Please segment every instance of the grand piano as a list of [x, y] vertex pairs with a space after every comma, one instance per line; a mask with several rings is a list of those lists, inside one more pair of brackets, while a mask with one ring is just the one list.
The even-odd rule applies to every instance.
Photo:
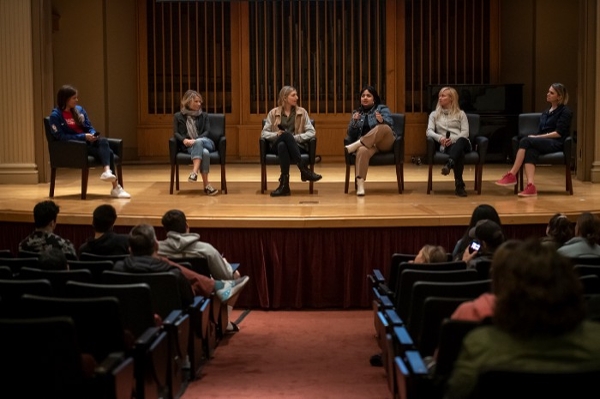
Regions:
[[488, 152], [486, 158], [486, 163], [512, 163], [511, 138], [518, 133], [518, 115], [523, 112], [523, 84], [448, 84], [446, 85], [428, 85], [429, 112], [434, 110], [437, 103], [439, 90], [443, 87], [450, 86], [456, 89], [459, 94], [459, 101], [461, 109], [467, 113], [479, 114], [481, 118], [481, 134], [485, 135], [489, 140]]

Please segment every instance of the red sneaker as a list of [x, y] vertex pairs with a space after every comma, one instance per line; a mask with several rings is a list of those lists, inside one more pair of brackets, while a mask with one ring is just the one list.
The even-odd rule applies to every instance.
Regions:
[[495, 182], [496, 185], [503, 186], [511, 186], [516, 184], [517, 182], [516, 176], [510, 173], [510, 172], [506, 174], [501, 178], [501, 179]]
[[528, 183], [526, 187], [522, 192], [518, 193], [518, 196], [523, 197], [533, 197], [537, 196], [537, 191], [535, 185]]

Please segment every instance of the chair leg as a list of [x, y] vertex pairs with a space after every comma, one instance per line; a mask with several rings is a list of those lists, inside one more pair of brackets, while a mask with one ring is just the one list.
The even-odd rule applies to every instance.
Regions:
[[482, 180], [483, 164], [482, 166], [481, 164], [476, 166], [476, 188], [478, 195], [481, 195], [482, 185]]
[[399, 194], [402, 194], [403, 190], [404, 181], [403, 176], [403, 165], [401, 164], [396, 164], [396, 172], [397, 178], [398, 190]]
[[175, 187], [178, 192], [180, 190], [179, 171], [179, 165], [177, 164], [175, 164], [175, 177], [176, 187]]
[[429, 166], [428, 177], [427, 190], [427, 194], [430, 194], [430, 192], [432, 189], [432, 176], [433, 164], [430, 164]]
[[56, 179], [56, 175], [57, 169], [55, 168], [51, 168], [51, 173], [50, 186], [49, 197], [52, 198], [54, 197], [55, 183]]
[[567, 163], [565, 172], [566, 174], [566, 191], [569, 192], [570, 195], [573, 195], [573, 189], [571, 172], [571, 168], [569, 163]]
[[266, 172], [266, 166], [265, 164], [261, 164], [261, 194], [264, 194], [267, 185], [266, 182], [266, 177], [267, 179]]
[[345, 184], [344, 193], [348, 194], [349, 184], [350, 165], [351, 164], [346, 163], [345, 180]]
[[116, 166], [117, 168], [117, 175], [118, 183], [122, 188], [124, 187], [122, 170], [122, 166], [120, 163]]
[[227, 190], [226, 171], [226, 166], [227, 165], [223, 164], [221, 166], [221, 192], [225, 194], [227, 194]]
[[89, 168], [83, 168], [82, 171], [81, 191], [81, 199], [84, 200], [86, 199], [88, 181], [89, 173]]
[[175, 164], [171, 164], [170, 177], [170, 194], [173, 194], [173, 190], [175, 173]]
[[[311, 181], [309, 183], [309, 193], [312, 194], [314, 193], [314, 183], [315, 182]], [[310, 164], [309, 167], [310, 171], [314, 173], [314, 163], [312, 164]]]

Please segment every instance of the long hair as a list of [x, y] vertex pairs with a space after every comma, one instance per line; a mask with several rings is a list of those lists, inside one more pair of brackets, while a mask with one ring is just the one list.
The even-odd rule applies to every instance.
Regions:
[[536, 239], [532, 238], [516, 246], [509, 256], [507, 256], [502, 266], [494, 267], [492, 273], [496, 302], [493, 320], [497, 327], [515, 337], [529, 339], [539, 336], [557, 336], [573, 330], [586, 318], [586, 312], [582, 284], [568, 259], [558, 254], [554, 249], [544, 246]]
[[360, 101], [360, 99], [365, 91], [367, 91], [373, 96], [374, 102], [373, 109], [377, 107], [377, 106], [381, 104], [381, 99], [377, 91], [373, 86], [369, 85], [365, 85], [361, 90], [359, 96], [359, 100], [357, 109], [359, 112], [363, 110], [363, 107]]
[[441, 246], [427, 244], [423, 246], [422, 251], [423, 259], [423, 263], [438, 263], [447, 261], [447, 254], [445, 249]]
[[[440, 93], [447, 91], [450, 97], [451, 101], [449, 112], [449, 116], [457, 116], [461, 111], [459, 103], [459, 95], [455, 88], [449, 87], [444, 87], [439, 90], [439, 94]], [[436, 116], [442, 115], [443, 109], [440, 105], [438, 100], [436, 107]]]
[[[67, 103], [70, 98], [78, 93], [77, 89], [72, 86], [68, 85], [63, 85], [57, 93], [57, 107], [62, 111], [66, 110], [67, 107]], [[75, 123], [83, 129], [83, 117], [78, 111], [76, 107], [67, 110], [72, 113]]]
[[573, 229], [572, 224], [564, 214], [560, 213], [554, 214], [549, 221], [547, 228], [547, 236], [553, 240], [557, 246], [561, 246], [567, 241], [573, 237]]
[[480, 204], [473, 210], [471, 218], [468, 226], [464, 234], [461, 239], [459, 248], [458, 253], [455, 257], [455, 260], [461, 260], [464, 252], [466, 248], [470, 243], [469, 231], [476, 226], [479, 221], [486, 219], [490, 220], [496, 223], [500, 226], [502, 226], [499, 215], [498, 214], [494, 207], [488, 204]]
[[596, 216], [589, 212], [584, 212], [578, 217], [575, 228], [577, 236], [582, 237], [587, 241], [588, 245], [593, 246], [597, 244], [600, 240], [600, 219]]
[[292, 86], [287, 86], [287, 85], [282, 87], [279, 93], [278, 102], [279, 107], [283, 107], [285, 103], [287, 98], [293, 91], [297, 91], [297, 89]]
[[196, 99], [194, 98], [199, 98], [201, 103], [200, 106], [200, 110], [202, 110], [202, 106], [203, 100], [202, 96], [197, 91], [191, 90], [187, 90], [182, 97], [180, 105], [181, 110], [190, 109], [189, 106], [192, 100]]
[[563, 104], [565, 105], [568, 103], [569, 97], [567, 89], [563, 84], [559, 83], [553, 83], [552, 82], [551, 87], [555, 89], [557, 93], [560, 97], [559, 104]]

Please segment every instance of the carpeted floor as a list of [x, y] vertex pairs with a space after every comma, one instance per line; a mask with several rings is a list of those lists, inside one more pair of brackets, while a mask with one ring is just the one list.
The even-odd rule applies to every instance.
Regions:
[[243, 317], [240, 326], [241, 331], [222, 341], [215, 353], [215, 357], [206, 364], [201, 379], [190, 383], [181, 399], [218, 398], [248, 398], [252, 399], [285, 398], [310, 398], [383, 399], [392, 397], [387, 389], [384, 368], [370, 366], [369, 357], [379, 351], [374, 335], [372, 310], [344, 311], [267, 311], [253, 310], [244, 315], [241, 311], [234, 311], [233, 318]]

